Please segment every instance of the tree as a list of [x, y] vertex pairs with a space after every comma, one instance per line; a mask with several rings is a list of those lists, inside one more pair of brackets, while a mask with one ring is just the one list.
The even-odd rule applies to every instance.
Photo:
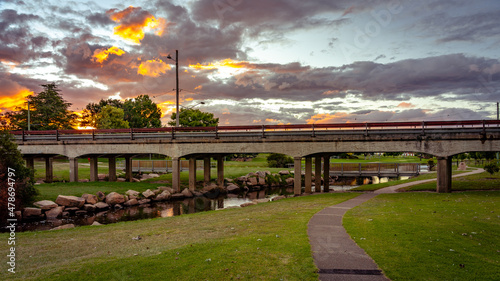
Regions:
[[112, 129], [129, 128], [129, 122], [124, 119], [124, 110], [120, 108], [117, 108], [106, 104], [96, 116], [96, 129]]
[[[17, 148], [17, 146], [12, 140], [12, 135], [5, 131], [0, 131], [0, 207], [0, 218], [3, 222], [7, 218], [14, 218], [9, 214], [14, 211], [14, 209], [19, 210], [23, 206], [31, 204], [38, 192], [34, 185], [34, 171], [24, 166], [24, 161], [20, 152]], [[16, 206], [12, 209], [9, 208], [11, 205]], [[8, 200], [15, 200], [13, 202]]]
[[154, 102], [150, 99], [148, 95], [141, 95], [136, 98], [132, 99], [127, 99], [123, 105], [125, 116], [125, 120], [127, 120], [132, 128], [157, 128], [161, 127], [161, 120], [160, 120], [162, 112]]
[[272, 168], [286, 168], [288, 164], [290, 164], [294, 163], [293, 158], [289, 156], [283, 154], [275, 153], [271, 153], [267, 158], [268, 166]]
[[115, 99], [108, 99], [106, 100], [102, 99], [97, 103], [89, 103], [83, 111], [82, 117], [82, 121], [80, 122], [80, 126], [83, 127], [92, 127], [97, 128], [97, 122], [96, 124], [97, 116], [101, 111], [102, 108], [107, 105], [110, 105], [117, 108], [123, 108], [123, 102], [119, 100]]
[[[219, 118], [214, 118], [214, 113], [203, 112], [198, 109], [187, 109], [181, 108], [179, 115], [179, 127], [213, 127], [218, 125]], [[174, 126], [176, 125], [176, 113], [173, 113], [171, 116], [172, 121], [167, 124]]]
[[[30, 129], [35, 130], [73, 129], [75, 125], [76, 115], [67, 109], [72, 105], [63, 99], [55, 83], [43, 85], [42, 86], [45, 90], [35, 95], [31, 95], [27, 97], [30, 104], [30, 116], [31, 122]], [[28, 128], [28, 102], [25, 103], [25, 108], [16, 108], [17, 112], [11, 112], [9, 115], [10, 122], [13, 128], [27, 130]]]

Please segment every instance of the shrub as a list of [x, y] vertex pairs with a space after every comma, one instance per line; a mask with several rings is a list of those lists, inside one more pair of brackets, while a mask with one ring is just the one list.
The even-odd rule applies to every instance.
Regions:
[[484, 166], [484, 170], [491, 174], [492, 175], [500, 171], [500, 168], [497, 163], [491, 162]]
[[294, 162], [292, 157], [283, 154], [273, 153], [267, 157], [268, 166], [272, 168], [283, 168], [287, 167], [287, 164], [291, 164]]

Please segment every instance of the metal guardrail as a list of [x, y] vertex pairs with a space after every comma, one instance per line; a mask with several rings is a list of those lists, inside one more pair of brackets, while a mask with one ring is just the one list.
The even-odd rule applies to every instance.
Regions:
[[376, 130], [378, 134], [387, 133], [392, 133], [396, 130], [401, 133], [414, 133], [419, 132], [423, 137], [428, 132], [435, 132], [439, 129], [447, 130], [452, 129], [461, 130], [483, 134], [491, 130], [500, 131], [500, 120], [469, 120], [467, 121], [434, 121], [412, 122], [380, 122], [358, 123], [314, 124], [284, 125], [265, 125], [198, 127], [175, 127], [153, 128], [112, 129], [78, 130], [18, 131], [11, 131], [17, 140], [23, 141], [42, 140], [52, 140], [56, 141], [67, 140], [94, 140], [117, 139], [128, 139], [132, 140], [146, 138], [159, 138], [166, 139], [207, 137], [217, 139], [221, 137], [258, 137], [265, 138], [269, 136], [308, 136], [315, 137], [320, 135], [343, 134], [363, 134], [367, 137], [371, 131]]
[[[172, 160], [132, 160], [132, 172], [161, 172], [165, 173], [172, 172], [173, 168], [172, 164]], [[180, 170], [182, 171], [189, 170], [189, 160], [180, 160]], [[196, 160], [196, 169], [199, 170], [203, 169], [203, 160]], [[215, 168], [217, 164], [214, 162], [210, 162], [211, 168]], [[122, 166], [124, 167], [124, 163]]]

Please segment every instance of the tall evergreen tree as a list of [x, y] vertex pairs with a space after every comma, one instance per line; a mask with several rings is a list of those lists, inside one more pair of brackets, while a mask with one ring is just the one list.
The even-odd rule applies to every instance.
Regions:
[[124, 104], [123, 107], [125, 115], [124, 119], [129, 122], [131, 128], [157, 128], [161, 127], [161, 111], [155, 103], [150, 99], [148, 95], [141, 95], [133, 99], [127, 99]]

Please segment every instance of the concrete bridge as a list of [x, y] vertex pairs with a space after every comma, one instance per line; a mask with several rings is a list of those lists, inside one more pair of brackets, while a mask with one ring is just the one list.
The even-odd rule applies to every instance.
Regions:
[[[27, 161], [27, 165], [33, 167], [33, 157], [44, 157], [46, 162], [46, 180], [50, 182], [52, 178], [52, 156], [63, 155], [69, 158], [70, 181], [78, 181], [78, 158], [90, 158], [91, 172], [91, 181], [97, 181], [97, 157], [109, 157], [109, 180], [116, 180], [116, 157], [125, 157], [126, 180], [132, 180], [132, 158], [138, 155], [154, 153], [172, 157], [172, 185], [175, 190], [180, 189], [180, 158], [189, 159], [189, 188], [194, 189], [196, 181], [196, 159], [204, 159], [204, 181], [210, 181], [211, 157], [217, 161], [217, 182], [222, 186], [224, 178], [223, 157], [228, 154], [237, 153], [282, 153], [294, 157], [295, 182], [294, 189], [295, 194], [302, 193], [302, 171], [301, 162], [305, 157], [305, 192], [311, 192], [312, 182], [312, 161], [315, 160], [315, 174], [330, 175], [330, 157], [333, 153], [346, 152], [360, 153], [383, 152], [409, 152], [430, 154], [436, 156], [438, 160], [437, 171], [438, 175], [437, 192], [450, 192], [452, 184], [451, 179], [451, 164], [452, 156], [460, 153], [478, 151], [500, 151], [500, 121], [490, 120], [469, 121], [400, 122], [288, 125], [238, 126], [191, 128], [174, 127], [137, 129], [94, 130], [36, 131], [13, 131], [21, 152]], [[316, 186], [321, 186], [321, 177], [316, 177]], [[328, 181], [324, 182], [324, 190], [329, 191]]]

